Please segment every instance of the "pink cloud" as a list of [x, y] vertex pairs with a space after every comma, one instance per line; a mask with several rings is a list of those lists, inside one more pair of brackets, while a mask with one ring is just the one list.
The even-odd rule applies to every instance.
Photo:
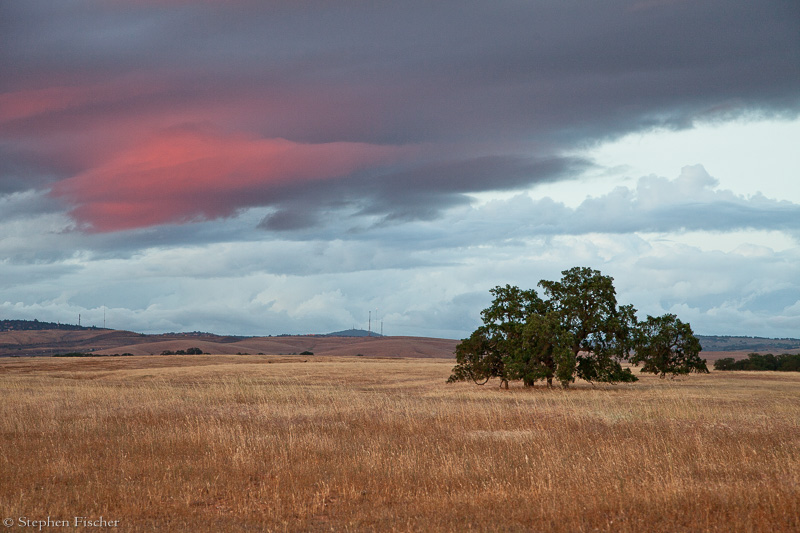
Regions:
[[70, 215], [90, 232], [108, 232], [147, 227], [162, 224], [175, 224], [231, 216], [241, 209], [259, 204], [273, 187], [284, 184], [333, 178], [371, 167], [388, 164], [399, 158], [401, 150], [397, 148], [359, 143], [340, 142], [319, 144], [303, 144], [281, 139], [260, 139], [239, 135], [224, 136], [188, 129], [179, 129], [162, 133], [116, 155], [104, 163], [54, 185], [50, 193], [73, 206]]
[[[21, 153], [33, 153], [57, 167], [57, 171], [93, 168], [153, 137], [155, 132], [186, 126], [203, 125], [227, 131], [257, 132], [266, 138], [285, 137], [321, 143], [339, 139], [330, 132], [355, 127], [357, 133], [343, 135], [348, 139], [368, 137], [358, 133], [375, 129], [378, 118], [362, 118], [338, 101], [328, 102], [313, 91], [262, 88], [255, 90], [244, 85], [233, 87], [208, 86], [194, 78], [184, 79], [180, 73], [150, 72], [123, 76], [117, 79], [101, 81], [85, 81], [81, 84], [59, 83], [41, 83], [28, 89], [0, 94], [0, 139]], [[327, 94], [336, 94], [336, 89], [330, 89]]]
[[4, 93], [0, 94], [0, 124], [18, 120], [28, 119], [44, 114], [128, 99], [158, 92], [164, 89], [164, 85], [152, 77], [136, 76], [127, 76], [108, 82], [87, 83], [76, 85], [64, 84]]
[[52, 111], [62, 110], [85, 100], [82, 89], [74, 87], [51, 87], [44, 89], [0, 94], [0, 123], [26, 118]]

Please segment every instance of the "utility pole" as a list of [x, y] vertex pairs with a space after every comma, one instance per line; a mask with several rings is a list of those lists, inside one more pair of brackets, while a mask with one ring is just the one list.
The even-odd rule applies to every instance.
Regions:
[[368, 336], [371, 336], [371, 309], [369, 312], [368, 333]]

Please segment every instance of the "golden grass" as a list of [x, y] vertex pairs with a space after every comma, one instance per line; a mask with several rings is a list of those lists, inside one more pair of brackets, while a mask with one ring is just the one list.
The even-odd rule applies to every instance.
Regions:
[[647, 377], [632, 385], [593, 387], [584, 384], [567, 391], [444, 383], [454, 362], [446, 360], [244, 356], [164, 356], [85, 359], [8, 359], [0, 361], [0, 518], [65, 519], [80, 516], [120, 521], [120, 531], [373, 531], [800, 531], [800, 375], [785, 373], [715, 373], [673, 381]]

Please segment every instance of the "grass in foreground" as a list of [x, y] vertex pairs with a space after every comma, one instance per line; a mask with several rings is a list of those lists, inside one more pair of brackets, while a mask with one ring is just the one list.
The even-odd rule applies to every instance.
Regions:
[[593, 388], [582, 384], [569, 391], [446, 384], [453, 361], [249, 356], [163, 356], [91, 360], [17, 359], [0, 361], [0, 518], [65, 519], [81, 516], [119, 520], [121, 531], [493, 530], [516, 531], [800, 531], [800, 375], [754, 373], [715, 373], [672, 381], [645, 377], [637, 384]]

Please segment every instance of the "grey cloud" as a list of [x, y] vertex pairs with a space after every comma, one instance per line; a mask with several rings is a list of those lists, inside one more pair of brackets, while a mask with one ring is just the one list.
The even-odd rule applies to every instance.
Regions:
[[0, 197], [7, 194], [41, 188], [53, 182], [58, 177], [53, 175], [50, 163], [45, 156], [38, 156], [32, 152], [12, 149], [3, 145], [0, 140]]
[[784, 288], [763, 293], [755, 296], [747, 302], [747, 307], [755, 312], [762, 313], [779, 314], [788, 308], [800, 302], [800, 287], [793, 287], [789, 288], [785, 287]]
[[45, 195], [33, 189], [27, 188], [20, 192], [15, 192], [4, 195], [0, 194], [0, 225], [4, 223], [22, 218], [30, 218], [60, 211], [60, 206]]
[[306, 229], [315, 226], [317, 222], [316, 216], [308, 210], [308, 207], [302, 207], [298, 206], [293, 210], [281, 210], [267, 216], [259, 223], [258, 227], [266, 230], [275, 231], [285, 231]]
[[[489, 190], [512, 190], [557, 180], [580, 173], [591, 165], [587, 160], [574, 157], [542, 157], [500, 156], [485, 156], [425, 164], [384, 174], [367, 173], [321, 184], [312, 192], [307, 190], [307, 185], [285, 187], [273, 193], [265, 202], [279, 206], [279, 211], [265, 217], [259, 225], [263, 229], [274, 231], [306, 229], [327, 224], [334, 218], [345, 216], [342, 208], [350, 207], [349, 217], [355, 222], [358, 216], [376, 216], [388, 223], [395, 223], [399, 221], [432, 220], [440, 217], [446, 209], [470, 203], [466, 194]], [[315, 217], [313, 213], [327, 210], [326, 216]]]
[[[179, 69], [186, 92], [200, 96], [208, 90], [223, 98], [262, 91], [286, 97], [294, 91], [307, 96], [283, 104], [298, 112], [305, 106], [320, 110], [313, 119], [291, 112], [305, 126], [292, 132], [296, 140], [318, 136], [346, 140], [403, 139], [407, 142], [458, 137], [507, 138], [522, 135], [570, 135], [585, 128], [623, 131], [651, 121], [668, 120], [738, 99], [745, 105], [796, 110], [800, 46], [796, 30], [800, 9], [786, 2], [689, 2], [646, 12], [631, 10], [632, 2], [500, 2], [466, 5], [462, 2], [342, 3], [240, 3], [236, 5], [177, 5], [95, 9], [94, 2], [79, 2], [53, 9], [52, 2], [18, 1], [5, 6], [7, 20], [16, 20], [4, 38], [6, 64], [17, 70], [17, 84], [46, 71], [105, 77], [131, 71], [161, 72]], [[333, 124], [325, 118], [332, 113], [356, 124]]]
[[444, 164], [438, 164], [392, 175], [385, 179], [373, 182], [375, 190], [375, 199], [364, 212], [370, 214], [386, 214], [387, 220], [433, 219], [442, 209], [469, 202], [463, 194], [491, 190], [511, 190], [562, 179], [566, 176], [575, 175], [589, 166], [587, 161], [576, 158], [551, 158], [541, 159], [514, 157], [494, 157], [490, 156]]
[[407, 242], [403, 235], [415, 236], [414, 245], [417, 249], [442, 247], [447, 248], [505, 242], [523, 242], [527, 239], [561, 235], [583, 235], [593, 233], [619, 234], [634, 233], [663, 233], [691, 231], [729, 231], [750, 229], [783, 232], [800, 239], [800, 205], [766, 198], [760, 195], [749, 197], [735, 195], [729, 191], [716, 189], [716, 182], [700, 165], [685, 167], [679, 176], [672, 180], [651, 176], [640, 178], [635, 188], [620, 187], [605, 195], [595, 198], [588, 198], [574, 209], [549, 198], [534, 199], [526, 193], [507, 200], [495, 200], [479, 207], [465, 207], [447, 212], [440, 224], [433, 226], [417, 223], [405, 228], [385, 228], [362, 238]]
[[[800, 107], [800, 7], [790, 2], [709, 1], [675, 3], [643, 10], [632, 2], [502, 2], [465, 4], [461, 2], [250, 2], [218, 3], [154, 2], [138, 3], [82, 1], [54, 4], [45, 0], [4, 1], [0, 42], [1, 92], [116, 83], [139, 89], [6, 123], [0, 141], [8, 144], [0, 177], [0, 190], [18, 190], [20, 166], [29, 160], [20, 150], [32, 150], [47, 166], [44, 180], [32, 181], [37, 188], [87, 169], [95, 158], [87, 155], [110, 136], [123, 137], [126, 124], [144, 117], [195, 116], [225, 129], [304, 142], [356, 141], [383, 144], [428, 144], [428, 159], [394, 172], [346, 182], [359, 187], [334, 194], [330, 201], [360, 202], [365, 213], [385, 213], [390, 221], [437, 217], [441, 208], [463, 203], [462, 193], [529, 185], [548, 169], [526, 168], [531, 144], [537, 141], [534, 165], [563, 164], [558, 155], [583, 144], [654, 126], [687, 127], [695, 120], [753, 112], [796, 115]], [[270, 199], [288, 195], [309, 201], [312, 208], [324, 207], [317, 199], [340, 185], [320, 182], [285, 191], [275, 190], [259, 204], [275, 206], [284, 214], [262, 224], [274, 230], [299, 227], [285, 216], [291, 206]], [[452, 158], [453, 146], [492, 142], [499, 148], [482, 159]], [[205, 109], [219, 111], [204, 118]]]

